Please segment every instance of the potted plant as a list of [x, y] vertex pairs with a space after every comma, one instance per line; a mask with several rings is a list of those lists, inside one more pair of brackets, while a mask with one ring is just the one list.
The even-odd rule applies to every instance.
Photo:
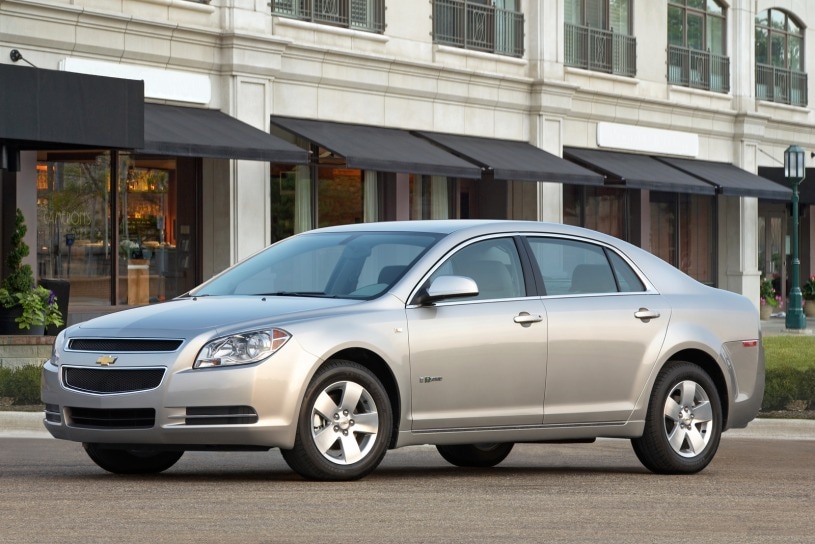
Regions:
[[811, 317], [815, 316], [815, 275], [811, 275], [802, 288], [802, 294], [804, 301], [804, 312], [806, 316]]
[[10, 242], [6, 263], [9, 273], [0, 286], [0, 334], [43, 334], [46, 326], [50, 325], [61, 326], [63, 322], [56, 298], [52, 291], [35, 284], [33, 273], [30, 266], [22, 262], [24, 257], [29, 254], [29, 248], [23, 239], [27, 229], [21, 209], [17, 209], [15, 227]]
[[777, 308], [780, 304], [780, 297], [776, 295], [776, 293], [771, 281], [765, 277], [761, 279], [760, 290], [760, 317], [765, 320], [770, 318], [774, 308]]

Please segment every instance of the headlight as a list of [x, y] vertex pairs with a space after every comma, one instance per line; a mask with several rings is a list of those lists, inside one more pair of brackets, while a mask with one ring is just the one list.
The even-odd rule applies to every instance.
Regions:
[[240, 365], [255, 363], [266, 359], [283, 346], [291, 336], [281, 329], [270, 329], [237, 334], [216, 339], [205, 345], [196, 358], [193, 368], [201, 368]]
[[64, 330], [59, 333], [55, 339], [54, 344], [52, 348], [52, 352], [50, 360], [54, 366], [59, 366], [59, 358], [65, 344], [65, 334]]

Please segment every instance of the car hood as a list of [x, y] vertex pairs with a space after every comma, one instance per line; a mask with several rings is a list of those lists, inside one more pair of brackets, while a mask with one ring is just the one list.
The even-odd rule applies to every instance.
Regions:
[[231, 331], [244, 326], [251, 327], [298, 318], [362, 302], [358, 300], [343, 299], [268, 296], [209, 296], [178, 299], [159, 304], [130, 309], [89, 320], [71, 328], [67, 333], [69, 337], [84, 336], [117, 336], [126, 337], [149, 336], [154, 337], [191, 336], [190, 332], [219, 331]]

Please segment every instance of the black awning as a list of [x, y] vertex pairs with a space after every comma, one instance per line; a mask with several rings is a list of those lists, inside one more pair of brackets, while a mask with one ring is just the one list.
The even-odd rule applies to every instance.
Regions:
[[105, 149], [134, 149], [143, 146], [144, 82], [13, 65], [0, 64], [0, 140], [20, 149], [94, 148]]
[[571, 184], [594, 185], [603, 185], [603, 177], [568, 161], [540, 149], [526, 142], [494, 139], [469, 136], [419, 131], [415, 132], [457, 155], [491, 170], [495, 179], [519, 181], [547, 181]]
[[729, 163], [725, 163], [690, 159], [685, 159], [662, 157], [655, 157], [659, 160], [694, 176], [716, 185], [720, 194], [732, 196], [747, 196], [770, 200], [780, 200], [789, 201], [791, 197], [791, 189], [780, 185], [772, 181], [748, 172]]
[[144, 104], [144, 146], [137, 151], [143, 154], [149, 154], [265, 161], [290, 164], [304, 164], [308, 162], [308, 153], [295, 145], [240, 121], [222, 112], [215, 110], [153, 104]]
[[[806, 176], [803, 181], [799, 185], [799, 203], [804, 204], [811, 205], [815, 204], [815, 168], [806, 168]], [[761, 177], [771, 180], [783, 186], [790, 187], [784, 175], [784, 167], [759, 167], [758, 172]]]
[[348, 167], [375, 171], [432, 175], [468, 178], [481, 178], [481, 169], [475, 165], [459, 158], [406, 131], [398, 129], [296, 118], [272, 116], [271, 122], [288, 132], [318, 145], [345, 158]]
[[620, 183], [627, 187], [670, 192], [714, 195], [716, 191], [716, 186], [708, 183], [656, 159], [646, 155], [568, 147], [564, 147], [564, 157], [601, 173], [607, 177], [607, 182], [611, 184]]

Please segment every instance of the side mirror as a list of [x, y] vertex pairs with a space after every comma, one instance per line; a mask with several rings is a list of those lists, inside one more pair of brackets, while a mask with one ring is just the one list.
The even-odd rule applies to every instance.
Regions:
[[458, 298], [474, 296], [479, 294], [478, 286], [472, 278], [463, 276], [454, 276], [440, 276], [434, 279], [427, 288], [422, 291], [416, 298], [416, 303], [421, 305], [428, 304], [441, 300], [453, 298]]

